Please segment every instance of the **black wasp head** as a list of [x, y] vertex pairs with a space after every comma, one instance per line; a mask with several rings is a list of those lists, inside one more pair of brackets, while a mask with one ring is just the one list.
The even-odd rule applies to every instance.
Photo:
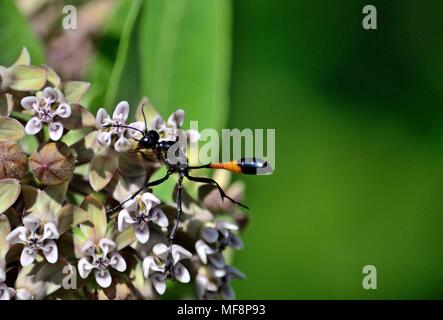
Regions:
[[158, 132], [154, 130], [148, 130], [139, 141], [138, 143], [140, 148], [155, 148], [160, 138]]

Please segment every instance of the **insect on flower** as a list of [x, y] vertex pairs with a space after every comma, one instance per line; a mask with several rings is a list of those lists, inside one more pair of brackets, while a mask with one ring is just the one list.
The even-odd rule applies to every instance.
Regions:
[[[177, 205], [177, 217], [168, 238], [169, 248], [172, 244], [183, 212], [182, 207], [183, 181], [185, 178], [194, 182], [214, 185], [217, 188], [222, 199], [227, 199], [233, 203], [248, 209], [248, 207], [235, 200], [228, 195], [214, 179], [190, 175], [191, 170], [206, 168], [217, 169], [224, 169], [235, 173], [253, 175], [260, 175], [269, 174], [273, 171], [270, 165], [266, 161], [256, 158], [245, 158], [235, 161], [224, 163], [212, 163], [196, 166], [190, 166], [183, 147], [180, 145], [180, 134], [178, 133], [174, 140], [161, 140], [159, 132], [155, 130], [148, 130], [146, 116], [142, 107], [141, 109], [146, 129], [142, 130], [138, 128], [124, 125], [124, 127], [138, 132], [143, 136], [139, 139], [133, 138], [138, 143], [136, 151], [146, 158], [146, 153], [153, 152], [157, 160], [166, 166], [167, 172], [165, 176], [157, 180], [147, 182], [138, 190], [117, 206], [109, 210], [108, 213], [116, 211], [122, 208], [127, 202], [131, 201], [145, 189], [159, 185], [166, 181], [170, 176], [176, 173], [178, 174]], [[102, 126], [106, 128], [120, 128], [119, 124], [110, 123]]]

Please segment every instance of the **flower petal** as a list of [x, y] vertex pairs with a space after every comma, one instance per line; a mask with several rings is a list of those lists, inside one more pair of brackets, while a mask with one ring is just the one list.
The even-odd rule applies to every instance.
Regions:
[[64, 128], [62, 123], [58, 122], [51, 122], [49, 126], [49, 135], [52, 141], [58, 141], [61, 137], [63, 134], [63, 132]]
[[161, 227], [167, 227], [169, 224], [169, 222], [165, 214], [161, 209], [160, 207], [156, 207], [152, 209], [151, 210], [152, 217], [151, 221], [154, 223], [155, 223]]
[[226, 265], [226, 277], [228, 280], [237, 279], [245, 279], [246, 277], [246, 275], [239, 270], [233, 267], [228, 265], [227, 267]]
[[204, 227], [203, 229], [202, 227], [201, 234], [202, 238], [208, 243], [215, 243], [218, 239], [219, 235], [217, 230], [215, 228], [209, 227]]
[[23, 219], [23, 223], [26, 229], [30, 231], [32, 233], [36, 232], [39, 227], [40, 227], [41, 221], [39, 218], [32, 216], [27, 216]]
[[121, 232], [128, 227], [129, 224], [134, 224], [135, 222], [130, 215], [127, 209], [123, 209], [119, 214], [118, 217], [118, 230]]
[[153, 204], [157, 205], [161, 203], [161, 202], [154, 194], [147, 192], [145, 192], [141, 197], [142, 200], [145, 205], [148, 206], [148, 204]]
[[221, 269], [225, 267], [225, 261], [223, 255], [220, 253], [216, 253], [211, 255], [208, 257], [209, 262], [213, 265], [218, 269]]
[[171, 248], [172, 256], [173, 260], [173, 264], [175, 264], [179, 261], [183, 259], [186, 259], [192, 257], [192, 253], [187, 250], [179, 245], [173, 244]]
[[102, 250], [103, 253], [106, 257], [107, 253], [108, 253], [112, 251], [116, 248], [116, 244], [114, 241], [104, 238], [99, 241], [99, 245]]
[[166, 289], [166, 280], [164, 276], [162, 274], [158, 273], [154, 273], [150, 278], [154, 287], [158, 294], [162, 295], [165, 293]]
[[6, 278], [6, 275], [3, 269], [1, 267], [0, 269], [0, 283], [1, 283], [5, 282]]
[[11, 300], [12, 296], [13, 296], [15, 291], [12, 289], [7, 287], [7, 285], [3, 283], [0, 283], [0, 300]]
[[232, 288], [229, 284], [225, 284], [220, 290], [220, 294], [227, 300], [231, 300], [235, 299], [235, 294]]
[[123, 136], [121, 136], [116, 142], [114, 146], [115, 150], [118, 152], [126, 152], [130, 150], [132, 146], [129, 140]]
[[118, 253], [116, 252], [114, 252], [110, 254], [110, 260], [109, 264], [115, 269], [120, 272], [124, 272], [126, 270], [127, 266], [125, 261], [122, 256]]
[[204, 264], [207, 264], [207, 256], [208, 254], [212, 254], [214, 253], [213, 249], [208, 246], [203, 240], [197, 240], [195, 244], [196, 252], [200, 259]]
[[146, 256], [148, 257], [145, 257], [142, 264], [143, 272], [145, 278], [148, 278], [151, 273], [154, 272], [163, 272], [166, 270], [165, 269], [158, 266], [155, 261], [155, 258], [151, 256]]
[[154, 117], [152, 121], [152, 129], [155, 130], [160, 131], [164, 129], [165, 124], [161, 116], [159, 115], [158, 115]]
[[110, 270], [104, 269], [106, 270], [99, 270], [95, 271], [94, 275], [97, 282], [102, 288], [107, 288], [111, 285], [112, 281], [112, 277], [109, 271]]
[[122, 208], [124, 208], [128, 210], [128, 212], [132, 212], [137, 210], [138, 206], [138, 202], [137, 199], [130, 199], [127, 198], [123, 200], [126, 201]]
[[182, 263], [177, 263], [174, 267], [174, 273], [175, 279], [182, 283], [189, 283], [190, 281], [190, 274], [188, 270], [186, 269]]
[[[145, 130], [145, 126], [144, 122], [138, 121], [139, 122], [134, 122], [130, 124], [129, 123], [129, 127], [132, 127], [137, 129], [141, 131], [143, 131]], [[127, 134], [129, 138], [133, 138], [141, 134], [140, 132], [136, 130], [128, 129], [127, 132]]]
[[26, 227], [20, 226], [15, 229], [7, 235], [6, 240], [9, 244], [14, 244], [19, 243], [26, 242], [26, 234], [27, 230]]
[[25, 127], [25, 132], [29, 135], [34, 135], [41, 131], [42, 127], [43, 127], [42, 123], [40, 119], [36, 117], [32, 117], [27, 123]]
[[24, 109], [29, 110], [34, 110], [38, 105], [38, 98], [34, 96], [26, 96], [28, 97], [24, 97], [21, 101], [21, 104]]
[[135, 236], [138, 241], [143, 244], [147, 243], [149, 239], [150, 235], [149, 229], [148, 225], [143, 225], [142, 227], [138, 227], [138, 225], [135, 229]]
[[185, 114], [184, 110], [180, 109], [177, 110], [169, 116], [167, 123], [168, 126], [171, 127], [175, 128], [179, 128], [183, 125], [185, 116]]
[[78, 265], [79, 275], [80, 273], [81, 278], [86, 279], [90, 273], [93, 268], [92, 264], [89, 262], [87, 258], [83, 258], [79, 260]]
[[58, 259], [58, 249], [55, 241], [54, 240], [50, 240], [42, 247], [42, 251], [46, 259], [49, 263], [55, 263]]
[[18, 300], [31, 300], [32, 296], [32, 293], [26, 289], [21, 288], [16, 291], [16, 296]]
[[69, 118], [71, 115], [71, 109], [70, 105], [66, 103], [63, 103], [59, 105], [54, 113], [54, 115], [56, 115], [62, 118]]
[[163, 260], [166, 258], [169, 253], [169, 247], [162, 243], [159, 243], [154, 246], [152, 250], [155, 255], [163, 259]]
[[37, 255], [37, 251], [33, 249], [26, 246], [25, 246], [22, 251], [20, 259], [20, 262], [23, 267], [27, 266], [33, 263]]
[[236, 224], [225, 221], [217, 221], [216, 225], [217, 226], [215, 227], [221, 231], [225, 230], [236, 231], [238, 230], [238, 226]]
[[113, 113], [113, 117], [112, 115], [113, 120], [120, 119], [118, 120], [126, 121], [128, 117], [130, 109], [127, 101], [120, 101], [122, 102], [118, 103]]
[[244, 244], [240, 237], [232, 233], [231, 233], [228, 239], [229, 243], [230, 244], [228, 245], [237, 250], [242, 249], [244, 246]]
[[112, 133], [110, 132], [99, 132], [97, 136], [97, 140], [101, 146], [105, 147], [109, 147], [111, 145], [112, 139]]
[[98, 127], [103, 127], [103, 126], [111, 123], [112, 121], [106, 110], [104, 108], [100, 108], [97, 113], [96, 118], [96, 123]]
[[44, 225], [44, 232], [42, 238], [42, 240], [49, 239], [58, 239], [59, 237], [59, 233], [57, 228], [55, 225], [55, 224], [49, 222]]
[[84, 255], [88, 256], [92, 256], [94, 254], [95, 250], [95, 246], [93, 242], [89, 240], [85, 242], [85, 244], [81, 247], [81, 251]]
[[58, 99], [58, 95], [57, 91], [53, 88], [49, 87], [46, 87], [43, 91], [43, 97], [45, 101], [47, 104], [51, 104], [57, 101]]

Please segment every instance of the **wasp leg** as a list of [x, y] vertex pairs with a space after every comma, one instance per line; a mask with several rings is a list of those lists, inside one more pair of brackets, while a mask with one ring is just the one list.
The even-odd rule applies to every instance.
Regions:
[[250, 209], [247, 206], [241, 203], [236, 201], [227, 195], [224, 191], [216, 181], [210, 178], [202, 177], [194, 177], [187, 175], [186, 174], [186, 178], [187, 178], [191, 181], [202, 183], [212, 184], [216, 186], [219, 192], [222, 199], [222, 200], [225, 198], [229, 199], [232, 203], [236, 204], [246, 209]]
[[158, 185], [162, 183], [168, 179], [170, 177], [171, 173], [168, 172], [164, 177], [157, 180], [151, 182], [147, 182], [143, 187], [138, 190], [127, 199], [125, 200], [115, 207], [107, 211], [108, 214], [116, 211], [122, 208], [125, 203], [133, 199], [141, 192], [145, 189], [150, 187]]
[[169, 241], [169, 247], [172, 243], [174, 238], [180, 222], [182, 213], [182, 199], [183, 179], [183, 175], [180, 175], [178, 182], [177, 199], [176, 197], [177, 207], [177, 218], [175, 223], [172, 229], [168, 239]]

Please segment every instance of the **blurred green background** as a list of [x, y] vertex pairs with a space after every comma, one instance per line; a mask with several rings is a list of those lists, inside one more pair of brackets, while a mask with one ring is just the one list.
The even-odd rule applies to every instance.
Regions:
[[[250, 223], [243, 235], [246, 248], [235, 255], [235, 265], [249, 277], [234, 284], [238, 299], [410, 299], [443, 298], [443, 169], [443, 50], [442, 1], [424, 0], [371, 1], [378, 11], [378, 30], [367, 31], [362, 28], [362, 9], [367, 1], [272, 0], [224, 0], [64, 1], [41, 1], [47, 5], [30, 8], [31, 1], [18, 1], [2, 0], [0, 4], [0, 64], [12, 63], [23, 45], [30, 48], [35, 62], [45, 61], [67, 77], [86, 79], [94, 83], [85, 104], [94, 109], [104, 105], [113, 110], [116, 100], [128, 99], [134, 107], [142, 95], [148, 95], [164, 115], [178, 107], [186, 108], [188, 120], [200, 120], [200, 128], [276, 128], [276, 172], [266, 177], [240, 177], [248, 183], [246, 203], [250, 205]], [[79, 23], [79, 31], [54, 32], [54, 25], [60, 26], [62, 4], [74, 4], [86, 9], [92, 2], [98, 6], [80, 14], [82, 21], [98, 21], [98, 27]], [[377, 290], [364, 290], [362, 268], [366, 265], [375, 265], [378, 273]], [[45, 29], [41, 22], [49, 20], [54, 24]]]

